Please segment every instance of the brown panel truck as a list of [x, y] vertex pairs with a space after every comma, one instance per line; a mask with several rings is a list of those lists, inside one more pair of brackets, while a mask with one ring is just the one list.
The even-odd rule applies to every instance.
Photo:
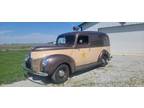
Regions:
[[25, 64], [24, 69], [28, 70], [26, 72], [32, 73], [41, 76], [47, 76], [51, 77], [52, 81], [55, 83], [60, 83], [64, 82], [68, 79], [69, 75], [79, 70], [93, 66], [95, 66], [98, 64], [102, 66], [108, 65], [107, 64], [111, 57], [110, 56], [110, 44], [108, 35], [104, 33], [91, 31], [83, 31], [79, 32], [71, 32], [62, 34], [57, 37], [55, 45], [37, 46], [33, 48], [30, 52], [28, 56], [25, 60]]

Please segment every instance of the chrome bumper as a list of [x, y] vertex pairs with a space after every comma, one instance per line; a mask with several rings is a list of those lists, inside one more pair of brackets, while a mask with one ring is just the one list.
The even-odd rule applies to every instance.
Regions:
[[29, 73], [36, 75], [45, 77], [48, 76], [48, 73], [40, 72], [35, 72], [32, 70], [26, 67], [25, 64], [22, 64], [23, 69], [24, 69], [26, 74]]

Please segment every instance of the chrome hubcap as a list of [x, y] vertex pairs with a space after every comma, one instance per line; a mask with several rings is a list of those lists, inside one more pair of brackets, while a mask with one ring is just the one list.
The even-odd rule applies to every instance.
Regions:
[[62, 77], [66, 74], [65, 73], [63, 70], [59, 70], [59, 76]]
[[102, 63], [105, 64], [105, 60], [103, 59], [102, 58]]

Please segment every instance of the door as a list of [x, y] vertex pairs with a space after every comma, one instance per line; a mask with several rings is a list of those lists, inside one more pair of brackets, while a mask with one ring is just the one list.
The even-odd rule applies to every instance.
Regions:
[[89, 46], [90, 46], [89, 41], [89, 37], [86, 35], [79, 35], [77, 39], [77, 44], [75, 50], [74, 48], [74, 52], [73, 52], [76, 63], [76, 66], [79, 66], [87, 64], [91, 61], [89, 61], [90, 56], [90, 52], [89, 54], [90, 49]]

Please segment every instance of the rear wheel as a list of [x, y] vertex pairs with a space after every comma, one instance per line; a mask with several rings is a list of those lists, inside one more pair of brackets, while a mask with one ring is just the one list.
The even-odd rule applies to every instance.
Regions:
[[100, 66], [105, 67], [108, 63], [108, 57], [105, 55], [103, 55], [100, 59]]
[[59, 66], [58, 66], [54, 73], [53, 74], [51, 78], [54, 83], [61, 83], [65, 82], [68, 78], [69, 76], [70, 70], [68, 66], [69, 65], [63, 64]]

